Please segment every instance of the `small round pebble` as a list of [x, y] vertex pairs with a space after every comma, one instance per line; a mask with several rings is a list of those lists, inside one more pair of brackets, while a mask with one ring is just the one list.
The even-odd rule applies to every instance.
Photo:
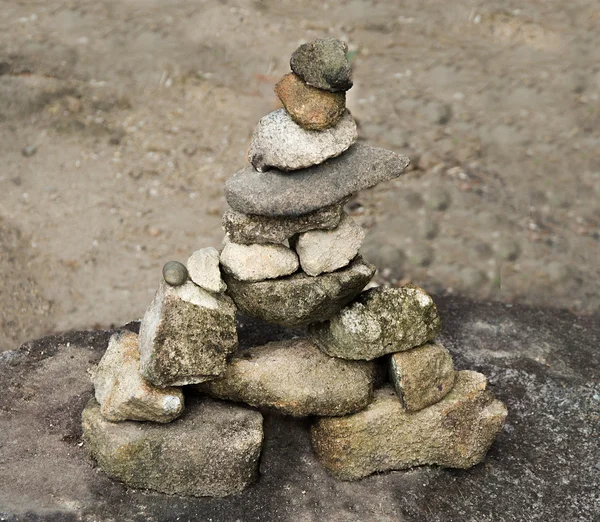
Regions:
[[171, 286], [180, 286], [184, 284], [188, 278], [188, 272], [186, 267], [181, 263], [177, 261], [169, 261], [164, 265], [163, 270], [163, 275], [165, 282]]

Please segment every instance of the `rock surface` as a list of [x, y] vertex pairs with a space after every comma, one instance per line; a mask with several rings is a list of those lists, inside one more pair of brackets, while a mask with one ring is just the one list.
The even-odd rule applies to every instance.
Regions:
[[374, 363], [346, 361], [323, 354], [313, 343], [304, 338], [286, 341], [279, 341], [237, 352], [228, 365], [223, 377], [212, 381], [197, 385], [198, 389], [214, 397], [246, 403], [253, 406], [272, 408], [282, 413], [296, 417], [303, 417], [311, 415], [328, 416], [344, 415], [362, 410], [371, 401], [375, 368]]
[[263, 419], [259, 412], [234, 405], [211, 400], [199, 400], [191, 398], [184, 416], [174, 423], [167, 425], [145, 424], [130, 422], [115, 424], [104, 419], [95, 400], [90, 400], [83, 412], [82, 424], [84, 441], [91, 454], [105, 473], [131, 487], [150, 489], [164, 493], [179, 495], [222, 497], [242, 490], [258, 479], [258, 467], [263, 437]]
[[330, 91], [348, 91], [352, 86], [352, 68], [347, 59], [348, 47], [346, 43], [333, 38], [323, 38], [301, 45], [292, 55], [290, 63], [291, 69], [307, 83], [318, 88]]
[[308, 130], [325, 130], [337, 124], [345, 110], [345, 92], [330, 92], [307, 85], [301, 78], [293, 73], [284, 76], [275, 86], [275, 92], [292, 119], [299, 125]]
[[427, 343], [419, 347], [409, 350], [392, 354], [390, 358], [390, 378], [395, 388], [403, 408], [409, 411], [417, 411], [438, 402], [451, 391], [455, 380], [455, 375], [452, 358], [447, 349], [440, 343]]
[[294, 121], [286, 110], [282, 108], [272, 112], [260, 120], [253, 134], [248, 154], [248, 159], [255, 169], [261, 172], [274, 168], [284, 171], [292, 171], [308, 168], [340, 155], [356, 142], [358, 136], [356, 124], [349, 111], [346, 111], [336, 126], [321, 131], [309, 130], [303, 128]]
[[225, 272], [239, 280], [254, 282], [278, 278], [291, 274], [297, 271], [299, 267], [299, 260], [295, 252], [286, 246], [279, 244], [261, 244], [243, 245], [227, 241], [221, 253], [221, 263]]
[[225, 188], [227, 201], [233, 209], [246, 214], [295, 217], [310, 213], [339, 202], [358, 191], [400, 176], [410, 162], [408, 158], [390, 151], [359, 144], [355, 144], [342, 155], [314, 167], [290, 174], [276, 170], [263, 173], [256, 172], [252, 167], [247, 167], [239, 171], [228, 180]]
[[507, 413], [505, 405], [494, 398], [487, 389], [487, 379], [480, 373], [466, 370], [458, 372], [455, 387], [441, 402], [420, 411], [409, 413], [404, 410], [393, 388], [389, 386], [377, 390], [373, 402], [363, 411], [353, 415], [337, 418], [324, 418], [317, 420], [311, 429], [312, 444], [318, 459], [335, 477], [344, 480], [355, 480], [377, 472], [402, 469], [428, 464], [435, 464], [445, 467], [466, 469], [482, 461], [504, 423]]
[[294, 244], [303, 271], [309, 275], [314, 276], [324, 273], [334, 271], [347, 265], [358, 253], [366, 234], [363, 230], [349, 215], [344, 214], [339, 224], [335, 229], [328, 231], [314, 230], [300, 234]]
[[214, 247], [207, 247], [196, 251], [190, 256], [187, 262], [187, 269], [191, 280], [197, 285], [206, 290], [216, 293], [220, 293], [226, 291], [226, 285], [222, 279], [219, 264], [219, 253]]
[[115, 334], [110, 338], [107, 349], [93, 375], [93, 381], [96, 399], [100, 406], [100, 411], [103, 417], [109, 421], [122, 421], [126, 420], [168, 423], [181, 415], [184, 405], [184, 397], [180, 389], [174, 388], [159, 389], [140, 376], [140, 355], [138, 345], [138, 334], [124, 330]]
[[227, 356], [237, 348], [237, 336], [235, 320], [236, 309], [230, 298], [225, 295], [211, 294], [198, 287], [191, 282], [179, 287], [171, 287], [161, 282], [153, 300], [146, 312], [140, 326], [139, 344], [141, 356], [140, 368], [143, 377], [159, 387], [184, 385], [201, 382], [211, 379], [221, 374], [225, 368]]
[[372, 278], [376, 268], [358, 256], [351, 264], [339, 271], [312, 277], [300, 272], [288, 277], [276, 280], [261, 281], [256, 283], [239, 281], [229, 275], [225, 277], [228, 288], [228, 293], [241, 311], [249, 316], [259, 318], [271, 323], [289, 327], [305, 326], [313, 322], [331, 317], [358, 294]]
[[282, 243], [294, 235], [310, 230], [335, 228], [339, 224], [343, 211], [345, 201], [298, 217], [272, 217], [256, 215], [248, 215], [230, 209], [223, 215], [223, 227], [229, 238], [233, 243], [246, 244]]
[[181, 263], [177, 261], [168, 261], [163, 267], [162, 271], [165, 282], [171, 286], [181, 286], [187, 281], [188, 277], [188, 273], [186, 267]]
[[343, 309], [329, 320], [311, 325], [310, 330], [311, 337], [326, 354], [347, 359], [373, 359], [387, 354], [411, 349], [435, 338], [441, 330], [441, 321], [432, 298], [422, 289], [411, 284], [398, 288], [383, 286], [365, 291], [352, 303]]

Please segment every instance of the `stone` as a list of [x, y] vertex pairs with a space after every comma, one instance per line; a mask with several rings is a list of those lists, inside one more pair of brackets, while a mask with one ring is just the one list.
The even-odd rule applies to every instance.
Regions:
[[184, 415], [174, 423], [168, 425], [136, 423], [132, 422], [112, 423], [104, 419], [95, 400], [90, 400], [84, 409], [82, 417], [83, 437], [87, 448], [102, 470], [109, 476], [124, 483], [128, 487], [148, 489], [174, 495], [223, 497], [243, 490], [258, 478], [258, 467], [263, 437], [263, 419], [259, 412], [231, 404], [205, 399], [190, 398]]
[[256, 282], [244, 282], [226, 274], [225, 279], [228, 286], [228, 293], [241, 311], [249, 316], [259, 318], [265, 321], [287, 327], [305, 326], [316, 321], [322, 321], [332, 316], [353, 299], [362, 290], [375, 274], [376, 268], [358, 256], [348, 266], [338, 271], [313, 277], [300, 272], [281, 279]]
[[368, 146], [361, 144], [355, 144], [339, 157], [331, 159], [319, 165], [297, 172], [292, 175], [276, 170], [260, 173], [250, 167], [240, 170], [225, 183], [226, 199], [231, 208], [239, 212], [258, 215], [295, 217], [310, 213], [337, 203], [358, 191], [400, 176], [410, 162], [409, 158], [387, 150]]
[[346, 361], [325, 355], [308, 339], [294, 339], [285, 341], [273, 342], [237, 352], [228, 365], [224, 375], [218, 379], [197, 385], [197, 389], [214, 397], [246, 403], [252, 406], [270, 408], [295, 417], [303, 417], [311, 415], [336, 416], [357, 412], [366, 407], [371, 400], [375, 373], [375, 364], [363, 361]]
[[274, 217], [244, 214], [231, 209], [225, 212], [223, 219], [223, 227], [230, 240], [235, 243], [246, 244], [282, 243], [296, 234], [310, 230], [329, 229], [335, 228], [340, 222], [345, 201], [341, 202], [299, 217]]
[[143, 377], [159, 387], [178, 386], [202, 382], [219, 376], [225, 369], [227, 356], [237, 348], [236, 309], [230, 298], [223, 294], [212, 294], [189, 282], [179, 287], [171, 287], [161, 282], [153, 300], [146, 312], [140, 325], [139, 344], [141, 357], [140, 370]]
[[383, 286], [370, 289], [364, 292], [353, 302], [328, 320], [312, 325], [309, 329], [309, 334], [322, 350], [329, 355], [346, 359], [361, 359], [370, 360], [391, 353], [408, 350], [435, 338], [441, 330], [441, 321], [432, 298], [422, 289], [411, 284], [398, 288]]
[[345, 92], [330, 92], [307, 85], [300, 77], [293, 73], [288, 73], [276, 85], [274, 91], [293, 120], [304, 129], [318, 131], [330, 128], [337, 124], [344, 113], [346, 107], [345, 102]]
[[165, 282], [171, 286], [181, 286], [187, 281], [188, 277], [188, 273], [186, 267], [182, 263], [175, 261], [168, 261], [163, 267], [162, 271]]
[[243, 245], [227, 241], [221, 253], [221, 263], [225, 272], [242, 281], [249, 281], [254, 282], [278, 278], [291, 274], [297, 271], [299, 267], [299, 260], [295, 252], [285, 245], [277, 244], [261, 244]]
[[224, 292], [227, 288], [221, 276], [219, 252], [214, 247], [208, 247], [196, 251], [190, 256], [187, 262], [187, 268], [190, 278], [194, 283], [202, 288], [211, 292], [218, 293]]
[[390, 358], [390, 379], [393, 383], [403, 408], [408, 411], [418, 411], [438, 402], [451, 391], [454, 385], [455, 375], [452, 358], [448, 350], [440, 343], [434, 343], [430, 342], [416, 348], [392, 354]]
[[347, 265], [358, 253], [366, 234], [364, 230], [345, 212], [339, 224], [335, 229], [329, 231], [313, 230], [300, 234], [294, 242], [294, 247], [298, 255], [302, 269], [307, 274], [313, 276], [334, 271]]
[[356, 142], [358, 136], [356, 124], [349, 111], [346, 111], [336, 126], [320, 131], [304, 129], [294, 121], [286, 110], [282, 108], [274, 111], [262, 118], [259, 122], [253, 134], [247, 158], [257, 171], [264, 172], [272, 168], [280, 169], [282, 171], [293, 171], [310, 167], [320, 164], [329, 159], [340, 155]]
[[310, 430], [313, 448], [318, 459], [334, 477], [343, 480], [356, 480], [376, 472], [405, 469], [428, 464], [451, 468], [467, 469], [481, 462], [503, 425], [507, 415], [506, 407], [487, 390], [487, 381], [484, 375], [471, 371], [459, 371], [453, 390], [436, 404], [416, 412], [406, 412], [392, 386], [386, 386], [376, 391], [373, 402], [363, 411], [346, 417], [319, 418]]
[[157, 388], [140, 376], [140, 357], [137, 334], [125, 330], [116, 333], [111, 337], [106, 351], [97, 367], [93, 373], [93, 382], [95, 390], [95, 397], [100, 406], [100, 412], [105, 419], [113, 422], [129, 420], [138, 421], [152, 421], [162, 423], [168, 423], [180, 416], [184, 407], [184, 396], [179, 388]]
[[302, 45], [293, 53], [290, 62], [291, 69], [308, 84], [318, 88], [334, 92], [339, 91], [348, 91], [352, 86], [352, 68], [347, 58], [348, 48], [346, 43], [333, 38], [322, 38]]

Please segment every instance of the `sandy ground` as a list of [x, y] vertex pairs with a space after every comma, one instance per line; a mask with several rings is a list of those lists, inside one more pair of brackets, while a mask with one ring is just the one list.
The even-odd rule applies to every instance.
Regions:
[[245, 163], [245, 152], [256, 121], [277, 106], [272, 86], [288, 69], [288, 58], [298, 44], [327, 34], [348, 40], [352, 51], [356, 82], [347, 99], [365, 142], [409, 154], [415, 167], [402, 178], [358, 195], [347, 207], [369, 231], [363, 253], [380, 267], [379, 279], [395, 283], [411, 280], [431, 291], [564, 308], [586, 314], [600, 307], [600, 3], [593, 1], [436, 1], [432, 0], [316, 2], [129, 0], [111, 1], [1, 0], [0, 15], [0, 350], [14, 348], [22, 341], [55, 331], [121, 324], [141, 316], [154, 293], [162, 265], [171, 258], [184, 261], [195, 248], [220, 245], [224, 181]]

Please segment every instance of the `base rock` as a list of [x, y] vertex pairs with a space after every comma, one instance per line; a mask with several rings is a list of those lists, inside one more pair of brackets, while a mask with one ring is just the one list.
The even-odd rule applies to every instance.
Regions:
[[104, 419], [95, 400], [90, 400], [83, 412], [82, 421], [84, 441], [91, 454], [105, 473], [131, 487], [149, 489], [165, 493], [178, 495], [222, 497], [243, 490], [258, 478], [258, 466], [263, 437], [262, 415], [257, 411], [218, 401], [189, 398], [184, 416], [169, 425], [130, 422], [112, 423]]
[[494, 398], [488, 390], [486, 377], [474, 371], [462, 371], [457, 373], [456, 383], [452, 391], [440, 402], [418, 412], [409, 413], [404, 411], [393, 387], [387, 386], [376, 391], [373, 402], [363, 411], [346, 417], [318, 419], [311, 429], [312, 444], [317, 457], [334, 477], [344, 480], [355, 480], [376, 472], [405, 469], [419, 465], [433, 464], [445, 467], [466, 469], [481, 462], [504, 423], [507, 413], [505, 405]]

